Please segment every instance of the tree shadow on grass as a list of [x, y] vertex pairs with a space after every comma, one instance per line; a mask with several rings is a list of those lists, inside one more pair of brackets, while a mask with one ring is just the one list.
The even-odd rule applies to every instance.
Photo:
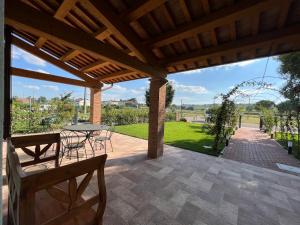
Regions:
[[208, 124], [200, 124], [202, 125], [198, 124], [190, 124], [188, 125], [193, 131], [193, 132], [205, 134], [209, 134]]
[[[193, 151], [205, 154], [216, 156], [219, 154], [212, 149], [213, 144], [214, 140], [210, 139], [201, 139], [197, 140], [185, 139], [183, 140], [166, 141], [165, 144], [166, 144], [177, 147]], [[207, 148], [203, 146], [209, 146], [212, 148]]]

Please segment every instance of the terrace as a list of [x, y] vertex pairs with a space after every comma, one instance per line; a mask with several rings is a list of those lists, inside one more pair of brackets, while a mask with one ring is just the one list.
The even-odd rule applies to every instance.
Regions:
[[[220, 65], [250, 59], [281, 54], [300, 50], [300, 30], [299, 1], [272, 0], [210, 1], [146, 1], [101, 1], [61, 0], [49, 1], [29, 0], [23, 1], [14, 0], [5, 2], [5, 23], [4, 74], [0, 89], [4, 91], [4, 99], [3, 139], [8, 141], [11, 136], [10, 100], [11, 76], [20, 76], [87, 87], [91, 89], [91, 103], [90, 122], [94, 124], [101, 123], [101, 95], [103, 85], [150, 77], [149, 137], [147, 141], [116, 134], [113, 139], [115, 151], [109, 152], [104, 172], [107, 194], [104, 193], [105, 185], [102, 181], [101, 165], [93, 164], [100, 175], [94, 175], [88, 184], [80, 185], [77, 193], [81, 193], [83, 201], [92, 194], [98, 194], [95, 190], [99, 185], [99, 203], [102, 208], [96, 213], [99, 220], [90, 224], [154, 224], [271, 224], [290, 225], [299, 223], [300, 189], [300, 178], [295, 176], [228, 160], [182, 150], [178, 148], [164, 145], [164, 130], [165, 100], [167, 75], [171, 73]], [[71, 203], [63, 216], [44, 224], [69, 224], [80, 210], [76, 205], [77, 196], [74, 192], [77, 184], [75, 178], [81, 171], [75, 167], [77, 162], [64, 159], [62, 165], [71, 165], [72, 170], [63, 170], [67, 167], [50, 170], [46, 186], [54, 196], [63, 195], [55, 186], [65, 176], [69, 186], [68, 199], [60, 196], [60, 200]], [[79, 79], [74, 79], [11, 67], [11, 45], [15, 45], [75, 75]], [[12, 224], [38, 224], [33, 201], [39, 202], [30, 191], [28, 196], [21, 192], [11, 198], [13, 203], [8, 215], [14, 218]], [[87, 163], [98, 159], [88, 151], [89, 159], [80, 158], [81, 168], [90, 169]], [[84, 207], [92, 210], [93, 201], [85, 201]], [[36, 148], [36, 154], [33, 159], [38, 161], [41, 154], [40, 148]], [[4, 205], [9, 194], [7, 188], [4, 192]], [[11, 194], [23, 185], [16, 185]], [[49, 200], [48, 210], [50, 214], [51, 208]], [[23, 174], [19, 168], [12, 168]], [[23, 155], [19, 152], [19, 158], [23, 159]], [[76, 175], [70, 177], [70, 171]], [[105, 208], [103, 220], [101, 214]], [[92, 219], [87, 215], [85, 220]], [[83, 219], [81, 223], [88, 222]]]
[[[299, 213], [300, 177], [229, 160], [210, 156], [166, 145], [164, 147], [164, 156], [156, 160], [147, 160], [147, 141], [115, 133], [113, 137], [114, 152], [109, 151], [105, 171], [107, 194], [107, 205], [104, 215], [103, 224], [160, 224], [165, 225], [174, 224], [202, 224], [213, 225], [220, 224], [224, 225], [241, 224], [275, 224], [286, 225], [297, 224], [300, 218]], [[96, 175], [94, 175], [82, 197], [87, 198], [97, 193]], [[75, 157], [73, 160], [65, 159], [62, 164], [68, 164], [76, 162]], [[4, 190], [4, 203], [7, 196], [7, 185]], [[101, 155], [104, 151], [97, 151], [95, 155]], [[85, 160], [83, 152], [81, 152], [81, 160]], [[91, 151], [87, 154], [92, 157]]]

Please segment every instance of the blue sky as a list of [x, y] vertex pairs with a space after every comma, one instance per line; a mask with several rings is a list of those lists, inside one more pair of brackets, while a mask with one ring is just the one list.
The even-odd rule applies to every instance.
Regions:
[[[268, 59], [264, 58], [261, 59], [247, 61], [204, 69], [202, 69], [173, 74], [168, 76], [168, 80], [173, 83], [175, 90], [174, 104], [180, 104], [181, 100], [185, 104], [210, 104], [214, 102], [218, 103], [221, 100], [213, 98], [221, 93], [226, 93], [235, 85], [247, 80], [262, 76]], [[43, 81], [13, 76], [12, 83], [12, 90], [13, 96], [25, 97], [32, 96], [36, 97], [43, 96], [50, 98], [58, 96], [66, 92], [72, 92], [72, 96], [75, 98], [83, 97], [84, 89], [80, 87]], [[13, 47], [13, 56], [12, 65], [15, 67], [58, 75], [78, 79], [72, 75], [14, 46]], [[139, 102], [144, 102], [144, 93], [149, 84], [149, 79], [138, 80], [114, 84], [113, 88], [103, 93], [103, 100], [116, 100], [136, 97]], [[284, 100], [276, 91], [266, 90], [248, 87], [244, 87], [241, 91], [247, 96], [235, 98], [238, 103], [253, 103], [262, 99], [268, 99], [278, 103]], [[278, 89], [282, 86], [284, 82], [278, 72], [279, 63], [274, 57], [269, 59], [265, 75], [264, 81], [268, 83], [272, 84], [272, 88]], [[255, 80], [262, 80], [260, 78]]]

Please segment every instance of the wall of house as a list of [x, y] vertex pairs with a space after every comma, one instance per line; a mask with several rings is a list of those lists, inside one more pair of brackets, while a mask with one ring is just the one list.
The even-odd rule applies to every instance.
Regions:
[[[3, 138], [2, 140], [3, 134], [3, 125], [4, 105], [4, 0], [0, 0], [0, 11], [1, 9], [0, 16], [0, 65], [0, 194], [1, 192], [2, 193], [2, 183], [3, 185], [2, 178], [2, 150]], [[0, 224], [2, 224], [2, 194], [1, 195], [0, 200]]]

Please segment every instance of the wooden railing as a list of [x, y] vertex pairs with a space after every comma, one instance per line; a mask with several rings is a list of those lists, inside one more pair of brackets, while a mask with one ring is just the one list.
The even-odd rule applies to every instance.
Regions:
[[[106, 161], [107, 155], [98, 156], [78, 162], [63, 166], [58, 166], [59, 149], [60, 141], [59, 134], [50, 134], [46, 135], [40, 135], [19, 137], [15, 137], [8, 140], [7, 163], [7, 176], [9, 189], [8, 216], [8, 224], [15, 225], [36, 225], [40, 224], [47, 225], [70, 224], [102, 224], [102, 219], [106, 204], [106, 192], [104, 176], [104, 166]], [[25, 173], [24, 167], [31, 166], [47, 162], [50, 163], [54, 160], [54, 167], [49, 169], [31, 173]], [[93, 177], [96, 170], [96, 177], [97, 182], [93, 185], [98, 189], [96, 194], [91, 197], [83, 199], [83, 195]], [[20, 163], [19, 157], [16, 151], [18, 147], [27, 155], [34, 159]], [[47, 156], [47, 152], [48, 152], [54, 144], [54, 156]], [[91, 208], [98, 203], [96, 211]], [[33, 145], [35, 151], [31, 150]]]

